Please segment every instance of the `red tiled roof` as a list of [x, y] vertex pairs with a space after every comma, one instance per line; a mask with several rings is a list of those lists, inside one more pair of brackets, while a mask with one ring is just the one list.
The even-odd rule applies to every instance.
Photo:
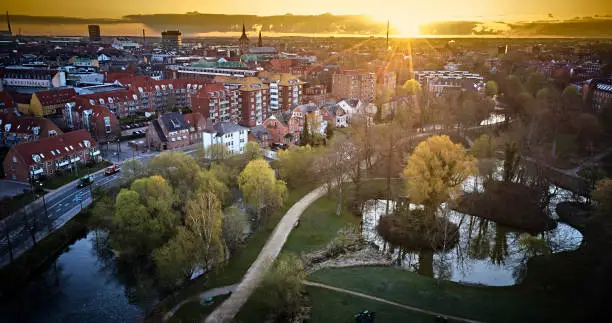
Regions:
[[94, 94], [80, 95], [75, 98], [76, 108], [80, 110], [83, 106], [88, 109], [94, 106], [99, 105], [112, 104], [128, 102], [133, 101], [137, 101], [138, 97], [136, 93], [132, 91], [128, 90], [119, 90], [115, 91], [112, 91], [96, 93]]
[[107, 117], [116, 118], [113, 113], [110, 112], [108, 108], [104, 106], [97, 105], [92, 107], [92, 113], [89, 118], [91, 119], [95, 119]]
[[289, 72], [289, 68], [294, 64], [293, 60], [287, 59], [271, 59], [269, 62], [273, 69], [278, 72]]
[[7, 124], [11, 124], [10, 133], [18, 133], [33, 134], [33, 127], [40, 127], [41, 133], [50, 131], [51, 130], [55, 130], [57, 134], [62, 134], [62, 131], [50, 120], [45, 118], [31, 117], [20, 117], [14, 113], [10, 112], [8, 113], [0, 113], [0, 126], [4, 131], [4, 126]]
[[30, 104], [31, 100], [32, 94], [24, 93], [11, 93], [10, 95], [16, 104]]
[[196, 86], [200, 88], [206, 85], [206, 82], [186, 79], [154, 80], [150, 77], [146, 76], [125, 76], [115, 78], [115, 80], [128, 87], [135, 92], [149, 92], [176, 89], [194, 89]]
[[10, 94], [6, 92], [0, 92], [0, 109], [4, 109], [11, 108], [15, 107], [16, 104]]
[[201, 98], [211, 98], [211, 94], [216, 92], [220, 93], [219, 97], [224, 98], [226, 95], [226, 89], [222, 84], [216, 83], [208, 83], [201, 89], [197, 92], [196, 97]]
[[87, 148], [84, 142], [89, 141], [91, 149], [97, 145], [87, 130], [82, 129], [63, 134], [59, 136], [47, 137], [37, 141], [14, 145], [11, 149], [15, 151], [25, 162], [29, 166], [36, 164], [34, 158], [35, 154], [40, 159], [40, 162], [44, 162], [63, 157], [70, 154], [74, 154]]
[[45, 106], [59, 104], [71, 102], [77, 94], [73, 88], [67, 88], [65, 89], [54, 90], [46, 91], [42, 91], [34, 93], [44, 107]]

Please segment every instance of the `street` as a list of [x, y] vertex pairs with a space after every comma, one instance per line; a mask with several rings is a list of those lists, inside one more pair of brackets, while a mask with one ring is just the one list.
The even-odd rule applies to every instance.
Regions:
[[[60, 227], [78, 213], [82, 207], [88, 206], [91, 202], [91, 192], [96, 187], [107, 188], [117, 183], [121, 177], [121, 172], [108, 176], [104, 176], [104, 169], [93, 174], [93, 182], [89, 187], [77, 188], [77, 181], [68, 184], [46, 195], [44, 202], [34, 202], [24, 208], [21, 212], [17, 212], [0, 222], [0, 268], [11, 262], [11, 249], [15, 259], [33, 246], [33, 235], [37, 242], [54, 230]], [[101, 149], [104, 159], [114, 163], [122, 163], [132, 157], [139, 160], [144, 164], [160, 153], [155, 151], [147, 152], [137, 152], [132, 150], [126, 142], [121, 142], [121, 153], [112, 155], [117, 151], [117, 144], [111, 144], [108, 152], [103, 145]], [[197, 149], [194, 145], [177, 150], [193, 155]]]

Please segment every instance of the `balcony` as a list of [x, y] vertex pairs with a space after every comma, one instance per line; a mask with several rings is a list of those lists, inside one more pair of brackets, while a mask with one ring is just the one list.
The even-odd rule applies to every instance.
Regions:
[[61, 160], [63, 161], [56, 162], [56, 166], [58, 167], [62, 167], [67, 165], [71, 162], [68, 160]]
[[42, 174], [44, 171], [42, 167], [32, 167], [30, 173], [31, 175], [35, 175]]
[[97, 149], [93, 150], [92, 149], [91, 155], [94, 156], [100, 155], [100, 151]]
[[71, 164], [72, 163], [75, 163], [81, 160], [81, 158], [77, 156], [75, 157], [70, 159]]

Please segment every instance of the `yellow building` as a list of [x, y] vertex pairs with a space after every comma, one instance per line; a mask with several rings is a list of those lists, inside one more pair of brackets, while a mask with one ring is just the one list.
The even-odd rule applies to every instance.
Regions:
[[[49, 116], [57, 114], [61, 114], [63, 109], [67, 103], [74, 103], [77, 94], [73, 88], [67, 88], [63, 89], [37, 92], [33, 94], [28, 108], [27, 109], [27, 113], [20, 110], [18, 104], [18, 110], [25, 114], [34, 115], [34, 116], [43, 117]], [[21, 108], [25, 110], [25, 107]]]

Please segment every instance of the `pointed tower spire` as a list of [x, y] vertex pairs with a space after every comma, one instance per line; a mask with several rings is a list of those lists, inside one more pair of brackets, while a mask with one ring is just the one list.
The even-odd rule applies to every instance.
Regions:
[[389, 48], [389, 28], [390, 22], [388, 19], [387, 23], [386, 36], [386, 45], [388, 51]]
[[263, 47], [263, 43], [262, 39], [261, 28], [259, 32], [258, 47]]
[[246, 32], [245, 25], [243, 22], [242, 27], [242, 35], [245, 36], [246, 36]]
[[12, 34], [12, 32], [11, 28], [9, 14], [7, 9], [6, 13], [6, 17], [8, 28], [9, 35], [10, 34]]

